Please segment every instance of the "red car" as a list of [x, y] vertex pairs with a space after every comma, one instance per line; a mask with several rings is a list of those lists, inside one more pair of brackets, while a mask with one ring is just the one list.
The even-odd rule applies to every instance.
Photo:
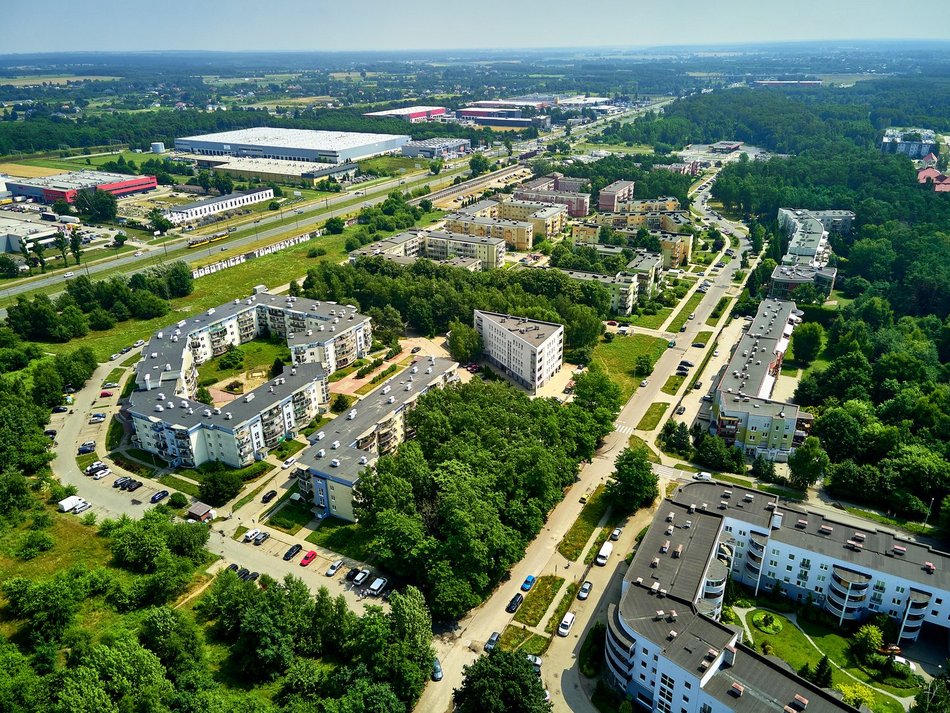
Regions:
[[100, 398], [108, 398], [113, 396], [113, 392], [105, 390], [100, 392]]
[[300, 562], [300, 567], [305, 567], [312, 563], [312, 562], [317, 556], [317, 552], [311, 550], [306, 553]]

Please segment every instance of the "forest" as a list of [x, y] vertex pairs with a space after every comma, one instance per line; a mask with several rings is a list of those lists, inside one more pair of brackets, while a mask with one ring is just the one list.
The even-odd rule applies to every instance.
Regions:
[[416, 431], [416, 438], [401, 445], [395, 456], [382, 457], [374, 469], [363, 473], [355, 495], [360, 525], [374, 533], [372, 546], [382, 568], [421, 587], [436, 620], [456, 619], [488, 597], [545, 524], [549, 510], [561, 500], [565, 489], [575, 481], [580, 461], [591, 460], [603, 437], [610, 432], [621, 405], [620, 390], [595, 366], [576, 378], [575, 401], [563, 407], [555, 399], [533, 399], [506, 384], [476, 380], [456, 388], [430, 391], [407, 416], [408, 426]]

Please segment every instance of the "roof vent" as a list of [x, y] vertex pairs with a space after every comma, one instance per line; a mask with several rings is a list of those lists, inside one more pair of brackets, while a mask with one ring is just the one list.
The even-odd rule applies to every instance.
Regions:
[[735, 697], [741, 697], [744, 692], [744, 686], [737, 682], [733, 682], [730, 691]]
[[331, 447], [333, 449], [339, 449], [340, 445], [340, 440], [336, 440], [332, 442]]
[[227, 412], [224, 414], [225, 420], [230, 420], [233, 418], [233, 414], [231, 412]]
[[822, 524], [819, 529], [820, 534], [831, 534], [834, 528], [830, 525], [826, 524]]
[[359, 459], [359, 464], [364, 465], [368, 464], [368, 460], [366, 456], [361, 456]]
[[341, 462], [337, 459], [332, 459], [330, 462], [330, 466], [333, 467], [339, 467], [340, 463]]
[[925, 561], [923, 569], [929, 574], [933, 574], [936, 570], [935, 564], [929, 561]]
[[671, 640], [675, 639], [678, 635], [676, 631], [671, 629], [668, 634], [668, 639]]
[[[659, 586], [660, 588], [659, 582], [654, 582], [650, 588], [651, 592], [651, 593], [656, 594], [659, 590]], [[658, 617], [661, 618], [663, 617]]]
[[213, 409], [213, 413], [217, 415], [218, 415], [221, 413], [221, 409], [217, 407]]
[[804, 528], [808, 526], [808, 521], [807, 519], [799, 518], [796, 523], [796, 527], [800, 528]]
[[658, 557], [654, 557], [651, 563], [651, 567], [654, 568], [658, 567], [659, 563], [659, 559]]
[[321, 458], [325, 456], [327, 454], [326, 453], [325, 449], [319, 449], [316, 454], [317, 458]]

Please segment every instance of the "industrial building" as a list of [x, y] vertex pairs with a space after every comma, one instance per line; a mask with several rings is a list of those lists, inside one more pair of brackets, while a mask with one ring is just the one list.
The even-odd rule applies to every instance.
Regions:
[[226, 156], [209, 156], [197, 154], [176, 154], [176, 160], [189, 162], [195, 167], [201, 169], [210, 169], [242, 180], [255, 179], [259, 181], [315, 185], [319, 181], [332, 176], [335, 180], [344, 181], [356, 175], [359, 169], [358, 164], [353, 162], [347, 162], [339, 164], [321, 164], [310, 161], [296, 161], [256, 158], [238, 158]]
[[709, 151], [713, 153], [729, 154], [739, 150], [743, 146], [744, 142], [738, 141], [719, 141], [709, 145]]
[[599, 193], [598, 208], [600, 211], [615, 212], [619, 209], [619, 204], [632, 200], [635, 187], [635, 181], [618, 180], [602, 188]]
[[309, 438], [310, 446], [300, 452], [295, 472], [299, 491], [311, 499], [319, 517], [333, 516], [354, 522], [353, 491], [358, 484], [364, 470], [373, 467], [379, 457], [395, 452], [397, 446], [408, 437], [405, 416], [425, 393], [433, 389], [442, 388], [458, 380], [456, 361], [432, 357], [416, 357], [407, 369], [380, 384], [378, 388], [363, 398], [348, 412], [337, 417]]
[[157, 181], [154, 176], [117, 174], [98, 171], [85, 170], [35, 178], [5, 178], [7, 188], [15, 198], [20, 197], [50, 204], [58, 200], [74, 203], [79, 191], [92, 189], [107, 192], [119, 197], [151, 190], [157, 188]]
[[[918, 628], [927, 611], [944, 627], [950, 606], [947, 573], [950, 557], [921, 545], [897, 543], [892, 535], [880, 531], [858, 530], [801, 506], [778, 502], [777, 497], [737, 486], [698, 481], [679, 487], [672, 499], [663, 500], [622, 581], [620, 602], [608, 604], [605, 659], [609, 684], [645, 709], [670, 713], [758, 713], [762, 711], [841, 713], [858, 711], [831, 692], [801, 678], [783, 664], [742, 643], [742, 630], [719, 622], [728, 578], [759, 589], [782, 589], [793, 601], [810, 602], [838, 617], [857, 618], [883, 610], [906, 626], [907, 621]], [[867, 595], [872, 581], [880, 605], [869, 605]], [[932, 600], [948, 603], [934, 608]]]
[[559, 371], [563, 363], [564, 326], [560, 324], [528, 319], [521, 317], [478, 310], [474, 310], [474, 326], [482, 339], [484, 356], [516, 383], [535, 393]]
[[261, 127], [256, 127], [175, 139], [175, 150], [203, 155], [259, 158], [336, 164], [399, 151], [402, 146], [412, 140], [409, 135], [401, 135]]
[[38, 242], [48, 247], [52, 245], [59, 227], [37, 222], [22, 220], [4, 215], [0, 217], [0, 252], [13, 253], [20, 253], [21, 244], [25, 242], [28, 246]]
[[260, 188], [247, 191], [239, 192], [218, 196], [187, 204], [175, 206], [165, 212], [165, 217], [175, 225], [198, 220], [229, 211], [239, 209], [274, 198], [274, 192], [272, 188]]
[[[370, 319], [347, 306], [299, 298], [270, 295], [261, 287], [254, 295], [212, 308], [200, 316], [180, 321], [154, 333], [145, 347], [135, 375], [136, 390], [130, 395], [128, 409], [137, 446], [161, 457], [174, 466], [195, 467], [209, 461], [220, 461], [239, 469], [264, 456], [282, 440], [295, 434], [326, 408], [328, 375], [369, 354], [372, 339]], [[287, 339], [295, 363], [285, 373], [215, 409], [194, 400], [200, 364], [265, 334]]]
[[902, 154], [914, 159], [920, 159], [931, 153], [936, 153], [939, 149], [936, 135], [934, 131], [928, 129], [912, 128], [888, 128], [882, 138], [880, 147], [881, 153], [889, 153]]
[[364, 116], [377, 117], [392, 117], [401, 119], [412, 123], [416, 123], [437, 120], [446, 115], [446, 108], [438, 106], [412, 106], [385, 110], [364, 113]]
[[402, 154], [408, 157], [430, 159], [449, 158], [471, 152], [471, 143], [469, 139], [451, 138], [431, 138], [426, 140], [412, 141], [404, 145], [401, 150]]

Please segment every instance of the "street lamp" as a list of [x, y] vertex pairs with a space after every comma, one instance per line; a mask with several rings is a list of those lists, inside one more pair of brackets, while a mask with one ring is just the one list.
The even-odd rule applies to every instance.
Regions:
[[926, 525], [928, 521], [932, 511], [932, 507], [934, 503], [935, 498], [932, 497], [929, 505], [927, 514], [923, 523], [925, 525]]

